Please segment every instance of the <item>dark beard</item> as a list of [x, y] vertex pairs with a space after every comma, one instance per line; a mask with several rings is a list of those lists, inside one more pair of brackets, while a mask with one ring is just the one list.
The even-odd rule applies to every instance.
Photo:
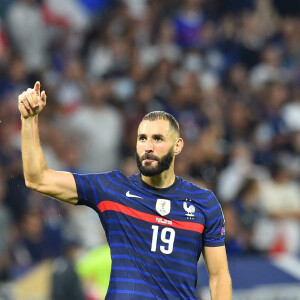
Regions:
[[[137, 151], [135, 154], [137, 166], [141, 174], [148, 177], [152, 177], [161, 173], [169, 169], [171, 164], [173, 160], [173, 148], [171, 148], [168, 153], [164, 156], [160, 158], [150, 153], [146, 153], [141, 158], [137, 153]], [[143, 166], [141, 162], [145, 159], [152, 159], [157, 161], [157, 166], [155, 167], [147, 166]]]

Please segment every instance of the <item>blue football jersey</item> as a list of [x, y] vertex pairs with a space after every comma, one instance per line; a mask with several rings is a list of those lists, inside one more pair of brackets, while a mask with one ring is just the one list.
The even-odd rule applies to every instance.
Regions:
[[108, 173], [94, 174], [74, 174], [78, 196], [78, 204], [86, 205], [94, 209], [98, 214], [106, 234], [107, 240], [111, 250], [112, 267], [108, 291], [106, 296], [106, 300], [123, 299], [137, 300], [144, 299], [190, 299], [196, 299], [197, 265], [203, 246], [215, 247], [224, 245], [224, 218], [219, 202], [211, 191], [197, 187], [177, 176], [173, 185], [167, 188], [155, 188], [142, 181], [140, 173], [127, 177], [117, 170]]

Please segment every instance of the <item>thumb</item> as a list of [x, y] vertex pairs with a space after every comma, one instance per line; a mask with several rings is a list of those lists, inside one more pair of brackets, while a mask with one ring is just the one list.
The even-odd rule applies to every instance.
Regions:
[[34, 89], [37, 95], [40, 96], [40, 83], [41, 82], [37, 81], [34, 86]]

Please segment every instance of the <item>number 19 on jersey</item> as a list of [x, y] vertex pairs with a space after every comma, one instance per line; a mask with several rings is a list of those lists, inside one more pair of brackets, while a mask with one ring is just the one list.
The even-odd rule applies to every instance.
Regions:
[[[159, 248], [161, 252], [165, 254], [170, 254], [171, 252], [172, 254], [175, 237], [175, 230], [169, 227], [165, 227], [161, 230], [160, 235], [160, 240], [167, 245], [161, 245]], [[152, 229], [153, 231], [151, 249], [152, 252], [156, 252], [157, 248], [157, 243], [159, 232], [159, 226], [157, 225], [152, 225]]]

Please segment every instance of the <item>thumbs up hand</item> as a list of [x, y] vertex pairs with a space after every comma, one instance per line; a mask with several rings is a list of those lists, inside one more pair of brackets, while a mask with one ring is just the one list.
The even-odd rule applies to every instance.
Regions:
[[22, 117], [26, 119], [34, 116], [40, 113], [40, 112], [44, 107], [46, 104], [46, 95], [45, 91], [40, 92], [40, 83], [41, 82], [37, 81], [34, 86], [34, 90], [29, 88], [21, 94], [19, 95], [18, 100], [18, 106]]

